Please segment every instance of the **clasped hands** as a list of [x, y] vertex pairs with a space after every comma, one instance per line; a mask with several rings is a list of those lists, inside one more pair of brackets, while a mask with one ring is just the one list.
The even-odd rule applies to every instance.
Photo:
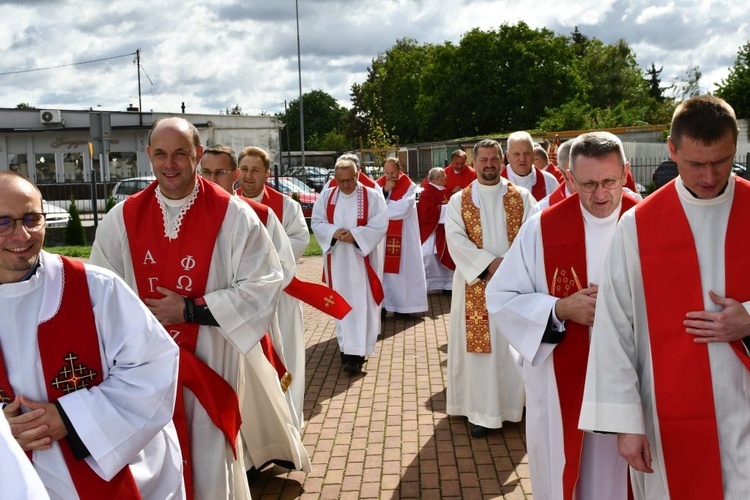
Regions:
[[340, 228], [335, 231], [333, 235], [333, 239], [347, 243], [354, 244], [355, 240], [351, 232], [346, 229]]
[[[24, 451], [43, 450], [51, 448], [52, 443], [66, 437], [68, 433], [56, 406], [52, 403], [34, 401], [20, 395], [14, 401], [3, 408], [3, 413], [9, 424], [12, 434]], [[21, 414], [21, 405], [30, 410]]]

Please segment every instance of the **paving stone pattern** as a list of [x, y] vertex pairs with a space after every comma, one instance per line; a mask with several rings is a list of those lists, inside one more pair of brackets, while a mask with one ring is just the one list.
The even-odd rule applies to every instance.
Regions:
[[[471, 439], [466, 418], [446, 416], [445, 409], [450, 296], [432, 292], [429, 296], [430, 310], [423, 315], [385, 317], [376, 350], [364, 366], [365, 374], [353, 377], [342, 372], [333, 319], [305, 305], [306, 375], [303, 440], [314, 467], [310, 473], [291, 472], [277, 466], [266, 467], [250, 484], [253, 499], [417, 499], [532, 499], [528, 461], [525, 449], [525, 423], [509, 424], [481, 439]], [[298, 264], [298, 275], [307, 280], [320, 280], [322, 268], [321, 257], [306, 257]]]

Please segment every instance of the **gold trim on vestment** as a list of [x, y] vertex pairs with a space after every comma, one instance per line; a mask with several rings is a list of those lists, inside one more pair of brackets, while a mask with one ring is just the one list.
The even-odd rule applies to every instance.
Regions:
[[[490, 331], [485, 293], [486, 283], [485, 279], [479, 279], [475, 284], [465, 284], [465, 306], [466, 348], [467, 352], [476, 353], [491, 353]], [[480, 210], [472, 201], [472, 184], [462, 190], [461, 201], [461, 211], [467, 236], [479, 249], [483, 248], [483, 240]], [[520, 193], [512, 183], [507, 183], [508, 188], [507, 192], [503, 197], [508, 245], [511, 245], [517, 234], [523, 220], [524, 211], [523, 200]]]

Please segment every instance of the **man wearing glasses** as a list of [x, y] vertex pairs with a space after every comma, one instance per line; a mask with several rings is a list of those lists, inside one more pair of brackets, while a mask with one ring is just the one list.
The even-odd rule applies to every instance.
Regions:
[[618, 455], [616, 435], [586, 434], [578, 429], [586, 369], [590, 332], [594, 317], [598, 284], [602, 278], [604, 257], [621, 213], [635, 205], [636, 200], [621, 193], [627, 165], [621, 142], [616, 136], [605, 132], [592, 132], [580, 136], [572, 143], [568, 178], [578, 191], [531, 218], [523, 227], [495, 276], [487, 286], [487, 305], [489, 313], [520, 357], [526, 390], [526, 433], [533, 492], [541, 498], [627, 499], [627, 463]]
[[178, 348], [161, 325], [123, 281], [107, 271], [42, 251], [46, 227], [40, 191], [29, 180], [17, 173], [0, 171], [0, 377], [0, 401], [14, 437], [26, 452], [52, 498], [78, 498], [95, 493], [103, 498], [177, 498], [183, 497], [182, 458], [172, 422], [177, 376]]

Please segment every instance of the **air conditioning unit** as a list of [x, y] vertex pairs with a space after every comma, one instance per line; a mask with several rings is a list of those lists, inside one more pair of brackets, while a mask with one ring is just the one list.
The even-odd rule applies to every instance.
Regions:
[[63, 123], [62, 114], [60, 110], [40, 110], [39, 114], [41, 123], [44, 124], [59, 124]]

